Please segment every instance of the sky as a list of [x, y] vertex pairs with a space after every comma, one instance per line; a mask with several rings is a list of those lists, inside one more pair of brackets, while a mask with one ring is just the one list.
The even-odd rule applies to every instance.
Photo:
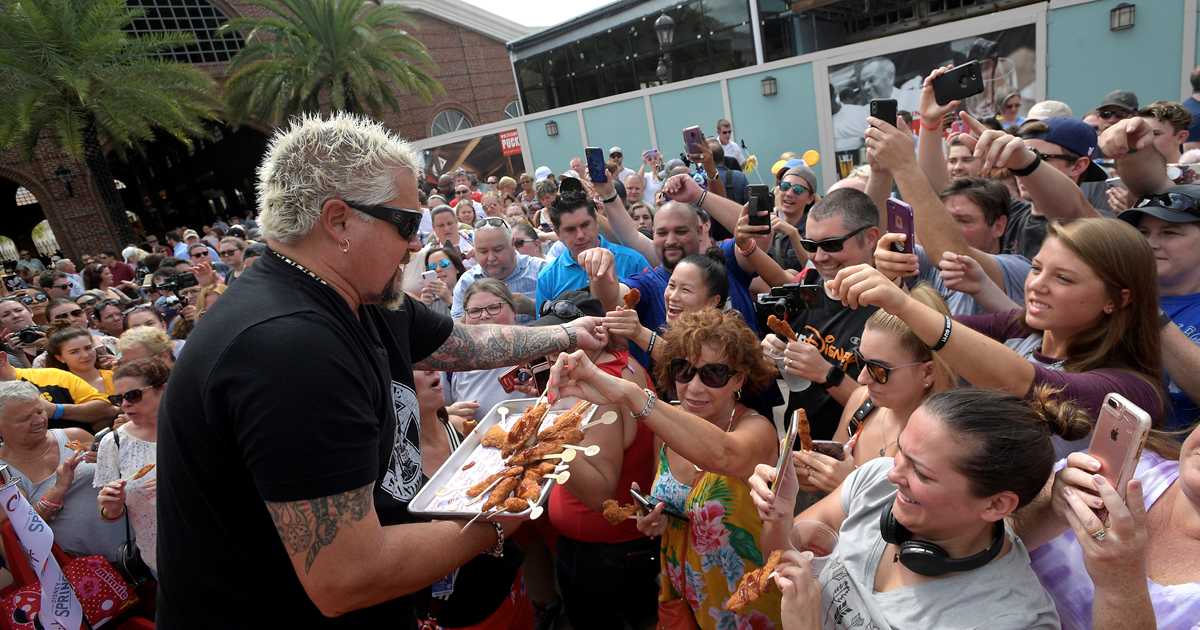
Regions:
[[532, 27], [542, 27], [557, 24], [614, 1], [612, 0], [465, 0], [466, 2], [521, 24]]

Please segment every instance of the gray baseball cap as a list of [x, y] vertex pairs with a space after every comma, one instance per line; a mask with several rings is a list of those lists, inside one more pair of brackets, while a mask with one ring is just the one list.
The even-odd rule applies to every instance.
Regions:
[[1170, 223], [1189, 223], [1200, 222], [1200, 185], [1193, 184], [1171, 186], [1165, 193], [1145, 196], [1130, 208], [1120, 213], [1119, 218], [1135, 226], [1139, 223], [1143, 215], [1148, 215]]

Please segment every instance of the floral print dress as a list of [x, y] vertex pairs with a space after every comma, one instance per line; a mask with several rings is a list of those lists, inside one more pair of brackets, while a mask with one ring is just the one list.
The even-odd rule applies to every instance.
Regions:
[[749, 486], [742, 480], [709, 472], [702, 472], [691, 488], [672, 475], [664, 446], [659, 452], [658, 465], [651, 495], [690, 518], [687, 524], [671, 518], [661, 540], [661, 559], [663, 582], [660, 589], [660, 601], [686, 599], [700, 628], [704, 630], [759, 630], [781, 628], [780, 617], [781, 594], [774, 587], [738, 614], [724, 609], [724, 605], [744, 574], [762, 566], [765, 560], [758, 543], [762, 527], [751, 498]]

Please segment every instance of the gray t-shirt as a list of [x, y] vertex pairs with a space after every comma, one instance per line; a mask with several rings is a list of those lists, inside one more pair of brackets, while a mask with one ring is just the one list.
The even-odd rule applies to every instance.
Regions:
[[990, 630], [1017, 629], [1057, 629], [1061, 626], [1053, 604], [1030, 567], [1029, 555], [1021, 540], [1009, 531], [1012, 546], [1009, 552], [981, 568], [882, 593], [874, 591], [875, 576], [886, 545], [880, 536], [879, 523], [881, 511], [892, 502], [896, 488], [885, 477], [893, 465], [893, 458], [877, 458], [865, 464], [850, 474], [842, 485], [841, 496], [843, 508], [848, 516], [842, 524], [839, 541], [831, 557], [822, 570], [819, 579], [822, 590], [822, 624], [825, 629], [898, 629], [935, 628], [941, 630], [983, 628]]
[[[939, 268], [934, 261], [930, 260], [922, 246], [916, 245], [916, 251], [919, 261], [919, 270], [918, 279], [930, 283], [946, 301], [952, 315], [968, 315], [982, 313], [982, 309], [975, 301], [972, 295], [947, 288], [943, 280]], [[1031, 268], [1031, 262], [1023, 256], [1014, 254], [992, 254], [994, 258], [1000, 266], [1004, 279], [1004, 286], [1000, 287], [1019, 307], [1024, 304], [1024, 282]]]

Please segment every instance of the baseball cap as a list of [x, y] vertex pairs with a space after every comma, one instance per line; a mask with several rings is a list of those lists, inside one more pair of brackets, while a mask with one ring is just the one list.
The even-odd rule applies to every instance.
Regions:
[[[1026, 138], [1042, 140], [1059, 146], [1080, 156], [1094, 160], [1097, 153], [1097, 137], [1094, 129], [1076, 118], [1054, 117], [1039, 121], [1047, 126], [1046, 132], [1024, 135]], [[1092, 161], [1083, 175], [1081, 181], [1086, 182], [1106, 180], [1108, 176], [1102, 167]]]
[[532, 326], [549, 326], [567, 323], [580, 317], [589, 316], [603, 317], [605, 313], [603, 306], [599, 300], [586, 291], [570, 291], [560, 294], [556, 299], [547, 301], [542, 304], [539, 318], [527, 325]]
[[1061, 101], [1049, 100], [1045, 100], [1037, 103], [1031, 107], [1026, 117], [1026, 121], [1033, 120], [1044, 120], [1050, 118], [1064, 117], [1069, 118], [1073, 117], [1073, 113], [1070, 107]]
[[534, 176], [535, 183], [542, 181], [546, 179], [552, 175], [552, 170], [547, 166], [539, 166], [535, 171], [535, 178]]
[[608, 153], [610, 156], [614, 154], [619, 153], [623, 155], [623, 151], [621, 147], [619, 146], [613, 146], [609, 149]]
[[198, 234], [194, 229], [186, 229], [182, 235], [184, 241], [190, 237], [200, 238]]
[[1200, 185], [1192, 184], [1171, 186], [1164, 193], [1145, 196], [1130, 208], [1120, 213], [1119, 218], [1135, 226], [1138, 224], [1143, 215], [1149, 215], [1170, 223], [1189, 223], [1200, 222]]
[[806, 164], [801, 158], [792, 158], [785, 160], [781, 159], [773, 164], [771, 168], [771, 174], [778, 179], [783, 171]]
[[1122, 90], [1115, 90], [1106, 95], [1103, 101], [1097, 108], [1097, 110], [1116, 108], [1124, 110], [1131, 114], [1135, 113], [1139, 108], [1137, 96], [1132, 91]]
[[784, 172], [784, 176], [793, 175], [797, 175], [804, 179], [812, 191], [817, 192], [817, 179], [815, 174], [802, 159], [800, 164], [789, 168]]

